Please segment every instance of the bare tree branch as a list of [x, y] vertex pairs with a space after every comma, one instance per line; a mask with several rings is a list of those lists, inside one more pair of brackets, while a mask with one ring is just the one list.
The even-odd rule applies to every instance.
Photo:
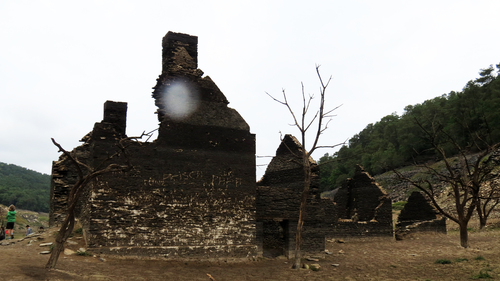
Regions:
[[[433, 121], [429, 125], [430, 129], [426, 128], [420, 121], [415, 119], [415, 122], [423, 132], [425, 138], [439, 156], [445, 167], [444, 171], [441, 169], [432, 167], [426, 164], [420, 166], [426, 170], [426, 174], [433, 178], [438, 182], [447, 184], [451, 189], [450, 194], [454, 202], [454, 214], [444, 210], [437, 199], [440, 194], [437, 194], [433, 183], [428, 179], [424, 180], [425, 185], [403, 176], [400, 172], [394, 170], [400, 179], [414, 186], [426, 194], [441, 214], [460, 225], [461, 246], [468, 247], [468, 241], [467, 226], [475, 210], [477, 211], [481, 221], [484, 219], [484, 224], [491, 210], [500, 203], [495, 201], [493, 204], [488, 205], [494, 198], [494, 193], [490, 192], [489, 195], [484, 192], [484, 185], [486, 180], [491, 178], [492, 167], [489, 163], [490, 158], [486, 159], [500, 144], [489, 145], [474, 157], [470, 156], [470, 147], [473, 146], [480, 148], [478, 142], [483, 140], [477, 135], [469, 147], [463, 147], [449, 134], [445, 131], [441, 125]], [[448, 158], [443, 147], [444, 144], [450, 144], [458, 151], [458, 155], [454, 158]], [[487, 206], [492, 207], [489, 210]]]
[[[293, 268], [300, 269], [302, 235], [307, 199], [309, 195], [309, 190], [312, 178], [310, 157], [315, 150], [319, 148], [334, 148], [345, 143], [328, 146], [319, 146], [318, 142], [321, 135], [328, 127], [331, 120], [324, 120], [332, 117], [331, 113], [340, 107], [338, 106], [331, 110], [324, 110], [326, 90], [332, 78], [331, 75], [326, 84], [322, 78], [319, 69], [320, 65], [316, 65], [316, 71], [321, 85], [320, 90], [320, 99], [317, 111], [313, 115], [311, 119], [307, 118], [309, 113], [314, 95], [309, 95], [306, 99], [305, 89], [303, 83], [301, 83], [302, 105], [300, 120], [293, 111], [287, 99], [285, 90], [282, 91], [283, 96], [283, 100], [278, 100], [266, 92], [267, 95], [280, 104], [286, 106], [293, 118], [294, 122], [294, 126], [298, 128], [300, 132], [301, 146], [302, 146], [301, 155], [297, 155], [290, 147], [286, 146], [291, 153], [296, 157], [298, 163], [301, 162], [304, 174], [304, 183], [300, 201], [299, 214], [296, 237], [295, 260]], [[314, 140], [311, 147], [307, 150], [306, 137], [308, 131], [316, 122], [317, 128], [314, 134]]]
[[[56, 265], [60, 254], [64, 249], [64, 244], [74, 228], [75, 222], [75, 208], [84, 189], [92, 182], [96, 180], [103, 175], [115, 172], [129, 172], [132, 168], [126, 149], [132, 141], [135, 142], [142, 137], [150, 135], [153, 131], [149, 133], [144, 133], [139, 137], [120, 138], [116, 143], [117, 151], [110, 155], [94, 168], [92, 168], [80, 161], [67, 151], [58, 143], [53, 138], [51, 139], [53, 143], [73, 165], [78, 175], [78, 179], [77, 180], [71, 189], [67, 201], [67, 214], [63, 222], [55, 240], [56, 244], [46, 265], [46, 268], [54, 268]], [[121, 165], [110, 161], [119, 158], [124, 160], [127, 165]], [[81, 170], [83, 166], [86, 171]]]

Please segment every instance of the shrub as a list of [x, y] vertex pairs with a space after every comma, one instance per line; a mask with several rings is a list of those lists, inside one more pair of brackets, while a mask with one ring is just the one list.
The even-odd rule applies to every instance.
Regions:
[[394, 210], [402, 210], [407, 202], [405, 201], [398, 201], [400, 202], [396, 202], [392, 204], [393, 211]]
[[475, 275], [471, 278], [474, 279], [492, 279], [492, 276], [487, 272], [492, 270], [490, 269], [484, 269], [486, 270], [481, 270], [479, 274], [477, 275]]
[[478, 256], [473, 259], [475, 260], [484, 260], [486, 259], [482, 256]]
[[92, 256], [92, 254], [88, 252], [84, 251], [76, 251], [76, 255], [81, 256]]
[[452, 262], [450, 260], [446, 259], [439, 259], [434, 262], [437, 264], [451, 264]]

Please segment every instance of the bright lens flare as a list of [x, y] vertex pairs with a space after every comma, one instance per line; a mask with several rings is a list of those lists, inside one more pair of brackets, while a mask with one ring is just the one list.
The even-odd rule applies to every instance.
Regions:
[[194, 88], [188, 84], [183, 82], [176, 82], [173, 83], [165, 89], [163, 95], [164, 95], [163, 100], [165, 104], [166, 115], [175, 120], [180, 120], [188, 117], [197, 109], [199, 100], [198, 99], [198, 94]]

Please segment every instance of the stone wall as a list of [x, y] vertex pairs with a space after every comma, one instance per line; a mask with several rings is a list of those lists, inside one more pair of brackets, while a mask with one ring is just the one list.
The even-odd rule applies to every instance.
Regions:
[[385, 190], [376, 183], [375, 180], [358, 165], [356, 168], [355, 174], [352, 179], [347, 179], [343, 184], [336, 192], [333, 199], [336, 204], [338, 217], [332, 236], [393, 236], [392, 207], [391, 201]]
[[[264, 254], [292, 256], [295, 247], [295, 238], [298, 219], [301, 194], [304, 188], [304, 175], [300, 156], [302, 151], [302, 147], [295, 137], [286, 134], [274, 157], [270, 163], [263, 178], [258, 182], [257, 193], [257, 220], [263, 223], [263, 236], [258, 238], [263, 242], [263, 250]], [[325, 236], [335, 221], [334, 203], [330, 200], [320, 199], [319, 188], [319, 170], [315, 162], [310, 158], [313, 175], [307, 202], [306, 215], [303, 230], [303, 239], [302, 248], [304, 252], [316, 252], [325, 250]]]
[[425, 232], [446, 233], [446, 218], [441, 216], [432, 204], [425, 196], [422, 192], [414, 191], [410, 196], [398, 217], [398, 221], [396, 227], [396, 238], [401, 239], [406, 235], [416, 232]]
[[[133, 167], [130, 172], [103, 175], [90, 185], [81, 199], [79, 215], [83, 228], [88, 250], [94, 253], [148, 256], [160, 256], [170, 258], [242, 258], [257, 255], [256, 193], [255, 174], [255, 135], [251, 134], [248, 125], [236, 111], [228, 107], [228, 101], [209, 77], [202, 77], [203, 72], [197, 68], [197, 37], [189, 35], [169, 32], [163, 39], [163, 69], [153, 93], [160, 122], [159, 137], [152, 143], [127, 141], [127, 158]], [[87, 162], [95, 168], [116, 150], [116, 142], [125, 137], [126, 103], [106, 103], [103, 122], [96, 123], [85, 144], [73, 151], [83, 150], [88, 157]], [[69, 167], [63, 158], [54, 164], [51, 222], [57, 221], [56, 214], [65, 209], [63, 196], [75, 177], [74, 171], [65, 173], [60, 166]], [[124, 164], [125, 158], [113, 159], [114, 162]]]

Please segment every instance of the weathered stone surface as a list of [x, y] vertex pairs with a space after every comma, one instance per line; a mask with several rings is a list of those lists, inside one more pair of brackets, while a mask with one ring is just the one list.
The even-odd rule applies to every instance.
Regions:
[[311, 264], [310, 267], [311, 270], [314, 271], [319, 271], [321, 267], [319, 264]]
[[70, 249], [66, 249], [68, 248], [64, 249], [64, 255], [74, 255], [75, 253], [76, 252]]

